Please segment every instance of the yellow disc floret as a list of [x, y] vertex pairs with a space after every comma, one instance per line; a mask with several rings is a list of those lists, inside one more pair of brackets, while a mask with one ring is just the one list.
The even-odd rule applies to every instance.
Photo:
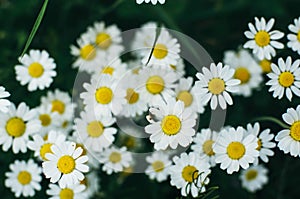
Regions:
[[168, 54], [168, 50], [166, 46], [163, 44], [156, 44], [153, 51], [153, 56], [157, 59], [161, 59], [165, 58]]
[[164, 117], [161, 123], [161, 127], [164, 133], [165, 134], [170, 136], [175, 135], [180, 131], [181, 127], [181, 122], [179, 118], [175, 115], [168, 115]]
[[113, 93], [111, 89], [107, 87], [101, 87], [97, 89], [95, 95], [96, 101], [101, 104], [108, 104], [112, 101], [113, 95]]
[[293, 84], [295, 79], [294, 80], [294, 75], [290, 72], [283, 72], [279, 75], [279, 79], [278, 80], [280, 85], [284, 87], [289, 87]]
[[13, 137], [20, 137], [24, 134], [26, 129], [26, 125], [22, 118], [15, 117], [10, 119], [9, 119], [6, 124], [6, 130], [8, 134], [9, 135]]
[[240, 67], [235, 70], [234, 78], [238, 79], [242, 82], [240, 83], [243, 84], [247, 83], [250, 79], [251, 75], [248, 69], [244, 67]]
[[217, 95], [222, 93], [225, 89], [225, 84], [224, 80], [223, 80], [219, 78], [214, 78], [210, 80], [208, 84], [208, 90], [213, 94]]
[[19, 183], [23, 185], [26, 185], [30, 183], [32, 178], [30, 173], [27, 171], [23, 171], [19, 172], [19, 173], [17, 177]]
[[196, 179], [197, 179], [199, 174], [196, 168], [196, 167], [189, 165], [187, 166], [185, 166], [182, 171], [182, 176], [184, 180], [191, 183], [192, 182]]
[[156, 76], [153, 76], [149, 77], [146, 83], [146, 89], [152, 94], [157, 94], [161, 93], [164, 89], [165, 82], [164, 81], [162, 77], [154, 75]]
[[193, 102], [193, 98], [192, 94], [188, 91], [183, 91], [179, 92], [177, 96], [177, 100], [180, 100], [184, 102], [185, 106], [185, 107], [189, 107], [192, 103]]
[[256, 34], [254, 39], [255, 39], [256, 44], [260, 47], [264, 47], [268, 45], [269, 45], [270, 41], [270, 34], [268, 32], [264, 31], [258, 31]]
[[96, 43], [100, 48], [105, 50], [106, 49], [111, 45], [112, 41], [110, 35], [106, 33], [102, 32], [103, 33], [99, 33], [96, 37]]
[[227, 153], [230, 158], [234, 160], [237, 160], [243, 157], [245, 153], [245, 147], [242, 143], [238, 142], [232, 142], [228, 145], [227, 149]]
[[89, 44], [81, 48], [80, 53], [81, 58], [85, 60], [93, 60], [96, 56], [96, 51], [93, 45]]
[[96, 138], [94, 137], [99, 137], [103, 134], [104, 130], [104, 128], [103, 124], [99, 121], [93, 121], [89, 123], [87, 127], [87, 132], [89, 135], [90, 136]]
[[60, 172], [64, 174], [68, 174], [72, 172], [75, 168], [76, 164], [75, 166], [75, 161], [72, 156], [67, 155], [63, 155], [65, 156], [60, 157], [57, 163], [57, 167]]
[[28, 72], [30, 76], [34, 78], [38, 78], [43, 75], [44, 71], [44, 70], [43, 66], [39, 63], [38, 62], [34, 62], [28, 66]]
[[300, 121], [297, 121], [293, 123], [290, 129], [290, 136], [296, 141], [300, 141]]

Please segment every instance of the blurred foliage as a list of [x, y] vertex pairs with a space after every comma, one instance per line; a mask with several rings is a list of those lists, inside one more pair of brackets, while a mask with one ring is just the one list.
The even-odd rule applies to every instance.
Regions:
[[[292, 23], [293, 19], [299, 16], [300, 0], [167, 0], [167, 4], [154, 6], [146, 4], [137, 5], [134, 0], [88, 0], [78, 0], [66, 1], [50, 0], [49, 4], [40, 27], [31, 45], [32, 49], [46, 49], [56, 61], [58, 74], [50, 89], [58, 88], [71, 92], [76, 75], [76, 71], [70, 67], [74, 59], [70, 54], [70, 45], [75, 43], [76, 39], [93, 22], [102, 20], [109, 24], [116, 24], [123, 30], [140, 27], [144, 22], [155, 21], [165, 24], [168, 28], [178, 30], [199, 42], [209, 53], [216, 62], [221, 61], [225, 50], [236, 49], [246, 41], [243, 33], [247, 28], [247, 23], [253, 21], [255, 16], [262, 16], [268, 19], [272, 17], [276, 19], [275, 28], [288, 34], [288, 24]], [[18, 63], [17, 59], [20, 55], [43, 2], [35, 0], [0, 0], [0, 85], [4, 85], [11, 94], [10, 99], [17, 104], [24, 100], [31, 107], [38, 106], [41, 95], [45, 95], [46, 91], [41, 91], [29, 93], [25, 87], [20, 85], [15, 78], [14, 66]], [[260, 191], [255, 194], [250, 194], [243, 189], [236, 173], [230, 176], [218, 168], [213, 169], [210, 186], [219, 186], [220, 198], [243, 198], [248, 199], [263, 198], [290, 199], [299, 198], [300, 191], [296, 187], [300, 182], [300, 163], [299, 158], [293, 158], [276, 149], [276, 154], [267, 165], [269, 169], [269, 183]], [[120, 198], [124, 199], [145, 198], [176, 198], [181, 192], [174, 187], [170, 187], [169, 182], [159, 183], [150, 180], [143, 174], [135, 174], [121, 177], [116, 174], [109, 176], [103, 174], [101, 180], [101, 191], [97, 198]], [[265, 116], [273, 116], [279, 119], [288, 107], [296, 107], [300, 100], [294, 97], [292, 103], [285, 99], [279, 100], [273, 99], [266, 86], [262, 86], [261, 90], [254, 92], [252, 98], [234, 97], [235, 105], [227, 109], [226, 125], [244, 125], [249, 122], [254, 122], [256, 117]], [[29, 154], [13, 155], [11, 151], [5, 153], [1, 151], [0, 160], [0, 192], [2, 198], [13, 198], [13, 194], [4, 185], [4, 174], [8, 169], [8, 165], [16, 159], [28, 159]], [[270, 128], [275, 135], [281, 128], [276, 124], [268, 122], [262, 122], [262, 128]], [[290, 55], [295, 58], [300, 56], [287, 49], [278, 52], [279, 57]], [[201, 123], [200, 127], [207, 127], [209, 119], [209, 110], [207, 110]], [[45, 191], [48, 182], [43, 181], [44, 191], [38, 192], [34, 198], [46, 198]], [[286, 37], [282, 40], [286, 44]], [[195, 71], [188, 69], [190, 73]]]

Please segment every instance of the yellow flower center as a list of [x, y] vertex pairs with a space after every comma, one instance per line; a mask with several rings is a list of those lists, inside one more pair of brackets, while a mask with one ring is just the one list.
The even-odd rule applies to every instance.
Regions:
[[297, 121], [293, 123], [290, 129], [290, 136], [296, 141], [300, 141], [300, 121]]
[[103, 68], [101, 72], [103, 74], [113, 75], [113, 73], [115, 69], [113, 67], [107, 66]]
[[191, 183], [192, 182], [196, 179], [197, 179], [199, 174], [196, 168], [193, 166], [187, 165], [189, 166], [185, 166], [182, 171], [182, 176], [184, 180]]
[[54, 112], [56, 111], [57, 112], [60, 114], [63, 114], [65, 110], [65, 105], [62, 101], [58, 100], [53, 100], [52, 103], [52, 107], [51, 111]]
[[97, 89], [95, 95], [96, 101], [101, 104], [109, 104], [111, 101], [113, 97], [113, 93], [111, 89], [107, 87], [101, 87]]
[[40, 63], [34, 62], [28, 66], [28, 72], [31, 77], [35, 78], [39, 78], [44, 73], [44, 69], [42, 65]]
[[212, 146], [214, 142], [213, 140], [208, 140], [204, 142], [202, 147], [205, 154], [207, 154], [209, 156], [213, 156], [215, 154], [212, 148]]
[[245, 153], [245, 147], [242, 143], [238, 142], [232, 142], [228, 145], [227, 149], [227, 153], [230, 158], [234, 160], [237, 160], [243, 157]]
[[180, 100], [184, 102], [185, 107], [189, 107], [192, 103], [193, 102], [193, 98], [192, 94], [188, 91], [182, 91], [180, 92], [179, 92], [177, 96], [177, 100]]
[[261, 61], [260, 61], [259, 65], [260, 65], [264, 73], [268, 73], [271, 72], [272, 68], [271, 70], [271, 64], [272, 62], [270, 60], [264, 59]]
[[249, 170], [247, 171], [246, 176], [245, 176], [248, 181], [252, 181], [253, 180], [257, 177], [258, 173], [256, 170], [250, 169], [252, 170]]
[[26, 129], [26, 125], [24, 121], [23, 120], [23, 119], [16, 117], [9, 119], [6, 124], [6, 130], [8, 134], [9, 135], [13, 137], [20, 137], [24, 134]]
[[279, 75], [279, 80], [278, 80], [280, 85], [284, 87], [290, 87], [294, 82], [294, 75], [290, 72], [284, 72]]
[[254, 39], [255, 39], [256, 44], [260, 47], [264, 47], [268, 45], [269, 45], [270, 41], [270, 36], [268, 32], [264, 31], [260, 31], [258, 32], [257, 32]]
[[89, 136], [94, 137], [94, 138], [99, 137], [103, 134], [104, 130], [104, 128], [103, 124], [99, 121], [93, 121], [89, 123], [87, 127], [87, 134], [88, 132]]
[[179, 118], [175, 115], [168, 115], [164, 117], [161, 123], [161, 125], [163, 132], [167, 135], [172, 136], [170, 135], [175, 135], [180, 131], [181, 127], [181, 122]]
[[208, 84], [208, 90], [213, 94], [217, 95], [221, 93], [225, 90], [225, 84], [224, 80], [223, 80], [219, 78], [214, 78], [210, 80]]
[[96, 37], [96, 44], [102, 49], [106, 49], [111, 45], [112, 41], [110, 35], [106, 34], [108, 33], [101, 32], [103, 33], [99, 33]]
[[300, 31], [298, 31], [297, 35], [297, 39], [300, 43]]
[[136, 103], [139, 99], [139, 93], [135, 92], [134, 89], [130, 88], [128, 88], [126, 92], [127, 92], [127, 94], [125, 98], [126, 98], [129, 104], [132, 104]]
[[156, 161], [152, 163], [152, 167], [154, 171], [158, 173], [159, 172], [163, 171], [164, 169], [164, 163], [161, 161]]
[[258, 148], [257, 146], [256, 150], [260, 151], [262, 147], [262, 143], [261, 139], [258, 139], [257, 144], [258, 144]]
[[30, 183], [32, 178], [30, 173], [27, 171], [22, 171], [18, 174], [17, 178], [20, 184], [25, 185], [29, 184]]
[[251, 75], [248, 69], [244, 67], [240, 67], [235, 70], [234, 78], [238, 79], [242, 82], [240, 83], [243, 84], [247, 83], [250, 79]]
[[44, 126], [45, 127], [50, 125], [51, 121], [51, 117], [47, 114], [41, 114], [39, 117], [40, 120], [43, 127]]
[[45, 157], [46, 153], [53, 153], [51, 149], [52, 144], [50, 143], [46, 143], [45, 145], [44, 143], [40, 149], [40, 155], [43, 160], [47, 161], [47, 158]]
[[73, 190], [69, 189], [70, 188], [65, 188], [61, 190], [59, 195], [60, 197], [60, 199], [73, 199], [74, 198], [74, 194]]
[[161, 93], [164, 89], [164, 83], [165, 85], [163, 78], [162, 78], [159, 76], [153, 76], [149, 77], [146, 83], [146, 88], [149, 92], [153, 94], [157, 94]]
[[122, 158], [120, 153], [116, 152], [112, 152], [109, 157], [110, 162], [115, 163], [116, 163], [120, 162]]
[[96, 56], [96, 51], [93, 45], [89, 44], [81, 48], [80, 53], [81, 58], [85, 60], [93, 60]]
[[168, 54], [168, 50], [166, 46], [163, 44], [156, 44], [153, 51], [153, 56], [157, 59], [161, 59], [165, 58]]
[[68, 174], [72, 172], [75, 168], [76, 164], [75, 166], [75, 161], [72, 156], [67, 155], [65, 155], [61, 157], [60, 158], [57, 163], [57, 167], [60, 172], [64, 174]]

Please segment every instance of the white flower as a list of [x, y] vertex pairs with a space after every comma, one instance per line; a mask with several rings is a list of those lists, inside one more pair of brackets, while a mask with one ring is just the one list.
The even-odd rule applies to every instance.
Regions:
[[224, 63], [230, 66], [231, 68], [235, 69], [234, 78], [238, 79], [242, 82], [238, 86], [238, 90], [239, 91], [234, 94], [241, 95], [247, 97], [251, 96], [252, 92], [253, 89], [258, 88], [263, 79], [262, 76], [262, 70], [261, 68], [254, 59], [248, 51], [244, 50], [239, 50], [238, 52], [230, 51], [226, 51], [225, 54], [224, 59]]
[[266, 21], [262, 16], [260, 20], [256, 17], [255, 18], [255, 26], [251, 23], [248, 24], [250, 31], [247, 31], [244, 33], [246, 37], [251, 40], [245, 43], [243, 47], [253, 49], [253, 53], [257, 55], [257, 57], [261, 60], [265, 58], [269, 60], [276, 55], [276, 52], [274, 48], [281, 49], [285, 48], [283, 44], [275, 40], [281, 39], [284, 35], [285, 34], [277, 30], [271, 31], [272, 28], [274, 24], [275, 21], [272, 17], [267, 23]]
[[154, 143], [154, 148], [159, 151], [160, 149], [165, 150], [169, 145], [173, 149], [177, 149], [178, 145], [186, 147], [192, 142], [193, 138], [192, 138], [195, 134], [194, 126], [196, 125], [196, 121], [195, 116], [190, 109], [185, 109], [183, 101], [178, 101], [176, 102], [174, 98], [166, 99], [166, 103], [163, 103], [156, 108], [150, 108], [150, 112], [155, 116], [158, 121], [152, 123], [146, 126], [145, 129], [146, 133], [151, 134], [150, 139], [151, 142]]
[[83, 86], [85, 88], [86, 92], [81, 93], [79, 97], [83, 99], [83, 103], [85, 104], [87, 109], [92, 109], [96, 115], [110, 115], [112, 112], [115, 116], [121, 113], [123, 106], [126, 102], [125, 95], [126, 97], [126, 93], [117, 80], [114, 79], [110, 76], [106, 74], [102, 74], [96, 78], [91, 79], [91, 83], [84, 83]]
[[274, 98], [278, 97], [278, 100], [282, 98], [285, 92], [286, 97], [291, 101], [293, 96], [292, 93], [293, 93], [298, 96], [300, 96], [300, 89], [299, 91], [300, 85], [300, 69], [299, 67], [300, 63], [300, 59], [298, 59], [292, 63], [292, 61], [291, 57], [287, 57], [286, 61], [285, 61], [281, 58], [278, 59], [278, 66], [272, 63], [271, 65], [272, 69], [272, 72], [267, 75], [271, 80], [270, 80], [265, 84], [271, 86], [269, 90], [269, 92], [273, 92], [273, 96]]
[[213, 150], [213, 146], [215, 143], [218, 137], [218, 133], [209, 129], [202, 129], [201, 132], [196, 133], [196, 136], [193, 141], [194, 144], [191, 147], [192, 150], [196, 153], [201, 155], [202, 156], [207, 156], [207, 157], [209, 160], [210, 166], [213, 167], [216, 165], [215, 158], [215, 153]]
[[74, 184], [64, 187], [59, 187], [58, 185], [54, 184], [49, 184], [49, 188], [50, 189], [46, 190], [47, 195], [49, 195], [49, 199], [82, 199], [86, 198], [86, 194], [84, 192], [85, 188], [86, 189], [85, 185], [77, 183], [78, 184]]
[[165, 0], [136, 0], [136, 3], [139, 4], [144, 3], [142, 2], [147, 3], [151, 2], [153, 5], [156, 5], [158, 1], [160, 4], [164, 4], [165, 2]]
[[14, 191], [15, 197], [20, 197], [21, 195], [25, 197], [33, 197], [35, 194], [35, 190], [40, 191], [41, 187], [40, 183], [42, 179], [41, 175], [42, 169], [31, 159], [29, 159], [28, 162], [16, 160], [15, 162], [9, 165], [9, 167], [11, 171], [5, 173], [6, 178], [7, 178], [4, 183], [6, 187], [10, 188], [13, 193]]
[[100, 152], [105, 148], [109, 147], [113, 142], [115, 139], [114, 135], [117, 133], [117, 129], [113, 127], [111, 127], [116, 121], [116, 119], [110, 115], [104, 116], [103, 115], [95, 116], [93, 111], [91, 110], [87, 110], [89, 111], [81, 112], [80, 117], [75, 119], [75, 123], [74, 128], [75, 131], [77, 136], [83, 145], [89, 150], [96, 152]]
[[11, 103], [9, 100], [5, 99], [2, 99], [8, 97], [10, 96], [10, 93], [4, 90], [6, 89], [2, 86], [0, 86], [0, 111], [4, 113], [6, 113], [8, 110]]
[[[192, 197], [197, 197], [199, 193], [206, 192], [205, 184], [206, 186], [209, 182], [208, 174], [212, 171], [208, 168], [211, 167], [204, 156], [200, 156], [192, 152], [188, 154], [182, 153], [179, 158], [177, 155], [173, 159], [174, 165], [169, 168], [171, 178], [170, 182], [172, 186], [176, 186], [179, 189], [181, 189], [181, 196], [187, 196], [191, 191]], [[195, 186], [195, 181], [197, 183]]]
[[288, 34], [287, 37], [289, 41], [286, 45], [294, 51], [298, 51], [297, 52], [300, 56], [300, 16], [298, 19], [294, 19], [294, 24], [291, 24], [288, 26], [289, 30], [294, 34]]
[[27, 152], [27, 143], [29, 139], [29, 135], [39, 132], [41, 126], [40, 122], [37, 118], [36, 110], [30, 110], [28, 106], [22, 101], [16, 109], [15, 105], [11, 104], [7, 113], [3, 114], [0, 114], [0, 145], [2, 145], [2, 150], [7, 151], [12, 146], [13, 153], [19, 153], [20, 150], [23, 153]]
[[59, 182], [60, 187], [63, 188], [79, 182], [85, 178], [82, 172], [89, 172], [89, 167], [85, 164], [88, 160], [88, 157], [86, 155], [82, 155], [83, 150], [80, 146], [76, 148], [76, 144], [73, 142], [64, 142], [52, 145], [51, 148], [52, 153], [46, 153], [45, 156], [47, 160], [43, 162], [42, 167], [43, 165], [43, 171], [46, 177], [46, 178], [50, 178], [50, 182], [53, 183]]
[[282, 130], [276, 135], [275, 139], [278, 143], [277, 147], [278, 146], [280, 150], [284, 151], [284, 153], [291, 153], [289, 154], [295, 157], [299, 156], [300, 158], [300, 130], [299, 132], [300, 126], [300, 105], [298, 105], [296, 109], [290, 108], [287, 109], [287, 112], [282, 115], [283, 120], [290, 126], [290, 127], [291, 128]]
[[56, 75], [56, 70], [55, 72], [56, 65], [54, 62], [53, 58], [50, 58], [48, 53], [44, 50], [43, 51], [35, 50], [31, 50], [30, 49], [29, 54], [30, 55], [26, 54], [19, 60], [22, 65], [17, 65], [15, 66], [16, 74], [16, 79], [21, 82], [19, 83], [22, 85], [28, 84], [28, 91], [34, 91], [38, 89], [43, 90], [48, 87], [50, 86], [50, 85], [53, 81], [53, 77], [57, 76]]
[[104, 150], [100, 155], [99, 160], [103, 165], [102, 169], [108, 174], [111, 175], [113, 171], [114, 172], [122, 172], [125, 168], [129, 167], [133, 160], [131, 153], [127, 151], [126, 147], [123, 147], [119, 149], [113, 146]]
[[239, 171], [240, 165], [243, 169], [247, 169], [249, 167], [249, 163], [253, 163], [260, 153], [256, 149], [258, 146], [258, 139], [253, 135], [249, 135], [245, 136], [245, 130], [241, 127], [236, 128], [238, 129], [231, 128], [228, 130], [222, 130], [218, 138], [213, 146], [213, 150], [216, 155], [216, 160], [215, 158], [216, 163], [221, 163], [220, 168], [224, 170], [226, 169], [228, 174]]
[[247, 190], [251, 192], [255, 192], [258, 190], [262, 189], [262, 186], [266, 184], [268, 182], [268, 178], [267, 175], [268, 171], [265, 167], [261, 165], [256, 165], [258, 166], [252, 166], [247, 169], [242, 171], [240, 175], [240, 179], [242, 182], [242, 186]]
[[146, 175], [148, 175], [150, 179], [154, 180], [154, 179], [158, 181], [159, 182], [165, 181], [167, 178], [169, 174], [169, 166], [173, 165], [171, 164], [173, 163], [169, 160], [169, 156], [166, 152], [160, 151], [155, 151], [155, 152], [150, 155], [152, 156], [147, 156], [146, 158], [146, 162], [150, 164], [149, 165], [146, 169], [145, 171]]
[[203, 104], [207, 104], [210, 100], [210, 105], [211, 109], [215, 110], [218, 104], [222, 109], [226, 109], [227, 104], [232, 105], [233, 103], [232, 99], [228, 92], [234, 92], [232, 93], [239, 91], [237, 86], [241, 81], [233, 78], [234, 73], [234, 69], [232, 69], [227, 65], [223, 66], [223, 64], [219, 62], [216, 66], [213, 62], [210, 66], [210, 70], [205, 67], [201, 68], [203, 73], [196, 73], [196, 77], [200, 80], [195, 83], [198, 88], [198, 94], [202, 95], [201, 100]]
[[[273, 148], [277, 145], [271, 140], [274, 138], [274, 134], [272, 134], [270, 133], [270, 129], [266, 129], [261, 132], [260, 131], [260, 126], [258, 122], [256, 122], [253, 126], [250, 124], [247, 125], [247, 132], [257, 137], [258, 139], [258, 147], [255, 149], [259, 151], [259, 157], [263, 162], [267, 163], [269, 160], [268, 156], [273, 156], [274, 154], [274, 152], [270, 149]], [[254, 163], [256, 166], [258, 163], [258, 158], [257, 158]]]

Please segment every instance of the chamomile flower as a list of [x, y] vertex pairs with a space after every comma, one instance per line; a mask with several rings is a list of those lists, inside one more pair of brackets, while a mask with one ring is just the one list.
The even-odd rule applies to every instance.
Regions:
[[126, 147], [123, 147], [119, 149], [113, 146], [111, 147], [106, 149], [102, 152], [100, 158], [99, 156], [99, 160], [103, 165], [102, 169], [109, 175], [110, 175], [114, 172], [122, 172], [125, 168], [129, 167], [131, 163], [133, 160], [131, 153], [127, 151]]
[[125, 95], [126, 97], [126, 93], [117, 80], [114, 79], [110, 76], [106, 74], [102, 74], [96, 78], [91, 79], [91, 83], [84, 83], [83, 86], [85, 88], [86, 92], [81, 93], [79, 97], [83, 99], [83, 102], [86, 106], [87, 109], [94, 109], [94, 113], [98, 115], [100, 114], [104, 115], [108, 115], [112, 113], [115, 115], [117, 115], [121, 113], [123, 106], [126, 102]]
[[261, 165], [256, 165], [258, 166], [252, 166], [247, 169], [242, 171], [240, 175], [240, 179], [244, 188], [250, 192], [255, 192], [258, 190], [262, 189], [262, 188], [268, 181], [268, 177], [267, 175], [268, 171], [265, 167]]
[[246, 37], [251, 40], [245, 43], [243, 47], [253, 49], [253, 54], [257, 55], [257, 57], [261, 60], [265, 58], [269, 60], [276, 55], [275, 47], [277, 49], [283, 49], [285, 45], [275, 40], [281, 39], [284, 35], [284, 33], [280, 32], [281, 31], [275, 30], [271, 31], [272, 28], [274, 24], [275, 21], [272, 17], [267, 23], [266, 21], [262, 16], [260, 20], [256, 17], [255, 18], [255, 26], [251, 23], [248, 24], [250, 31], [247, 31], [244, 33]]
[[148, 175], [150, 179], [154, 180], [154, 179], [158, 181], [159, 182], [165, 181], [167, 178], [169, 174], [169, 168], [172, 164], [172, 163], [169, 159], [169, 155], [165, 152], [161, 151], [157, 151], [153, 153], [152, 154], [152, 155], [146, 157], [146, 162], [150, 164], [149, 165], [146, 169], [145, 171], [146, 175]]
[[9, 165], [9, 167], [11, 171], [5, 173], [6, 178], [5, 183], [4, 181], [6, 187], [10, 188], [13, 193], [14, 191], [15, 197], [20, 197], [21, 195], [25, 197], [32, 197], [35, 195], [35, 191], [37, 191], [41, 190], [41, 186], [40, 183], [42, 179], [41, 175], [42, 169], [31, 159], [29, 159], [26, 163], [23, 159], [22, 161], [17, 160], [13, 163]]
[[50, 182], [53, 183], [59, 182], [60, 187], [63, 188], [79, 182], [84, 179], [84, 175], [81, 173], [85, 173], [89, 171], [89, 167], [85, 164], [88, 160], [88, 156], [82, 156], [83, 149], [80, 147], [76, 148], [76, 144], [73, 142], [63, 142], [58, 144], [52, 145], [51, 148], [52, 153], [46, 153], [45, 157], [47, 160], [42, 163], [43, 169], [44, 175], [45, 173], [46, 178], [50, 178]]
[[[274, 154], [274, 152], [270, 149], [273, 148], [277, 145], [271, 140], [274, 138], [274, 134], [272, 134], [270, 133], [270, 129], [266, 129], [261, 132], [260, 131], [260, 127], [259, 123], [256, 122], [253, 126], [250, 124], [247, 125], [247, 132], [257, 137], [258, 139], [258, 147], [255, 149], [259, 151], [259, 157], [263, 162], [267, 163], [269, 160], [268, 156], [273, 156]], [[258, 163], [258, 157], [254, 163], [257, 165]]]
[[292, 34], [288, 34], [287, 37], [289, 41], [286, 45], [294, 51], [296, 51], [299, 55], [300, 53], [300, 17], [295, 19], [294, 20], [294, 24], [290, 24], [288, 27]]
[[273, 97], [276, 98], [280, 99], [284, 96], [284, 92], [289, 101], [291, 101], [293, 96], [293, 93], [298, 96], [300, 96], [300, 67], [299, 69], [300, 63], [300, 59], [298, 59], [292, 63], [292, 61], [291, 57], [287, 57], [286, 61], [285, 61], [281, 58], [278, 59], [278, 67], [275, 63], [271, 65], [272, 69], [272, 72], [267, 75], [271, 80], [269, 80], [266, 84], [266, 85], [270, 85], [269, 92], [273, 92]]
[[86, 189], [85, 185], [77, 183], [78, 184], [73, 184], [68, 186], [62, 187], [59, 186], [55, 184], [49, 184], [49, 188], [50, 189], [46, 190], [47, 195], [49, 195], [49, 199], [81, 199], [86, 198], [86, 194], [84, 192], [85, 188]]
[[165, 0], [136, 0], [136, 3], [139, 4], [144, 3], [142, 2], [147, 3], [151, 2], [153, 5], [156, 5], [158, 1], [160, 4], [164, 4], [165, 2]]
[[218, 133], [209, 129], [202, 129], [201, 132], [197, 133], [196, 132], [196, 136], [193, 141], [194, 144], [191, 147], [192, 150], [196, 153], [201, 155], [202, 156], [207, 156], [207, 157], [209, 160], [210, 166], [213, 167], [216, 165], [215, 158], [215, 153], [213, 150], [213, 146], [216, 141], [218, 137]]
[[238, 79], [242, 82], [238, 85], [238, 90], [235, 94], [239, 95], [243, 95], [244, 97], [248, 97], [252, 95], [252, 90], [258, 88], [263, 79], [262, 76], [262, 71], [260, 67], [248, 51], [244, 50], [241, 50], [237, 52], [237, 53], [233, 51], [226, 51], [225, 54], [224, 59], [224, 63], [228, 65], [232, 68], [235, 69], [234, 78]]
[[90, 172], [86, 175], [85, 176], [84, 180], [83, 180], [79, 183], [85, 185], [86, 189], [83, 192], [87, 198], [91, 198], [95, 193], [99, 191], [99, 178], [97, 172], [98, 171], [94, 171]]
[[41, 123], [41, 128], [39, 134], [43, 136], [44, 136], [51, 130], [56, 129], [58, 128], [60, 124], [60, 120], [59, 115], [57, 112], [51, 112], [51, 106], [44, 106], [46, 105], [36, 108], [37, 114], [38, 117]]
[[43, 90], [46, 88], [48, 88], [53, 81], [53, 77], [57, 76], [56, 75], [56, 70], [55, 72], [56, 64], [54, 63], [54, 59], [49, 57], [49, 55], [45, 50], [41, 51], [37, 50], [31, 50], [30, 49], [29, 54], [30, 55], [26, 54], [19, 60], [22, 65], [16, 65], [15, 67], [16, 75], [16, 79], [21, 82], [19, 84], [24, 85], [28, 84], [28, 91], [34, 91], [38, 89]]
[[9, 100], [5, 99], [2, 99], [8, 97], [10, 96], [10, 93], [4, 90], [6, 89], [2, 86], [0, 86], [0, 111], [4, 113], [6, 113], [8, 110], [11, 103]]
[[50, 130], [48, 134], [45, 135], [45, 137], [43, 137], [39, 134], [36, 134], [32, 136], [33, 140], [28, 141], [28, 148], [33, 151], [34, 151], [34, 155], [35, 157], [39, 157], [40, 160], [46, 161], [48, 159], [44, 156], [48, 153], [53, 153], [51, 149], [51, 146], [54, 144], [59, 144], [65, 141], [66, 140], [66, 136], [60, 132], [58, 131]]
[[110, 115], [105, 116], [103, 115], [95, 116], [93, 111], [92, 110], [88, 110], [88, 111], [81, 112], [80, 116], [82, 116], [80, 118], [76, 118], [75, 121], [74, 129], [78, 137], [86, 148], [93, 151], [97, 152], [101, 152], [103, 149], [108, 147], [112, 144], [115, 139], [114, 135], [117, 133], [117, 129], [113, 127], [111, 127], [116, 121], [116, 119]]
[[223, 109], [227, 109], [227, 104], [232, 105], [233, 103], [232, 99], [228, 92], [234, 93], [238, 91], [238, 84], [240, 84], [240, 80], [234, 79], [233, 80], [233, 76], [235, 71], [227, 65], [223, 66], [223, 64], [219, 63], [216, 65], [212, 62], [209, 69], [205, 67], [201, 68], [203, 73], [196, 73], [196, 77], [200, 80], [195, 83], [198, 88], [198, 94], [203, 96], [201, 98], [203, 104], [207, 104], [210, 100], [210, 105], [211, 109], [215, 110], [218, 105]]
[[216, 163], [221, 163], [220, 168], [224, 170], [226, 169], [228, 174], [239, 171], [241, 165], [242, 169], [246, 169], [249, 167], [249, 163], [253, 163], [260, 153], [256, 149], [258, 146], [258, 138], [251, 134], [245, 136], [245, 130], [241, 127], [236, 128], [238, 129], [231, 128], [228, 130], [222, 130], [218, 138], [213, 146], [213, 151], [215, 152], [216, 160], [215, 158]]
[[174, 98], [166, 99], [166, 103], [162, 103], [158, 108], [150, 108], [150, 112], [159, 120], [150, 124], [145, 127], [145, 132], [150, 134], [150, 140], [154, 145], [155, 150], [165, 150], [169, 145], [173, 149], [177, 149], [178, 145], [186, 147], [192, 142], [193, 138], [192, 138], [195, 134], [194, 126], [196, 125], [196, 121], [195, 116], [190, 109], [185, 109], [183, 101], [178, 101], [176, 102]]
[[299, 156], [300, 158], [300, 130], [299, 132], [300, 126], [300, 105], [298, 105], [296, 109], [290, 108], [287, 109], [287, 112], [282, 115], [283, 120], [290, 126], [290, 127], [291, 128], [282, 130], [276, 135], [275, 139], [278, 143], [277, 146], [278, 146], [280, 150], [284, 151], [285, 154], [290, 153], [290, 155], [295, 157]]
[[41, 127], [40, 121], [37, 119], [37, 115], [35, 110], [30, 110], [28, 106], [23, 102], [16, 108], [14, 104], [11, 104], [7, 113], [3, 114], [0, 114], [0, 145], [2, 145], [3, 151], [7, 151], [12, 146], [13, 153], [19, 153], [20, 151], [23, 153], [27, 152], [27, 143], [29, 139], [29, 135], [36, 133], [38, 133]]
[[[200, 156], [197, 154], [192, 152], [188, 154], [182, 153], [179, 158], [177, 155], [173, 159], [174, 165], [169, 168], [171, 178], [170, 182], [172, 186], [176, 186], [178, 190], [181, 189], [181, 195], [186, 196], [191, 193], [193, 197], [197, 197], [199, 193], [206, 192], [205, 184], [206, 186], [209, 182], [208, 174], [212, 171], [208, 168], [211, 167], [204, 156]], [[197, 184], [194, 183], [197, 182]]]

